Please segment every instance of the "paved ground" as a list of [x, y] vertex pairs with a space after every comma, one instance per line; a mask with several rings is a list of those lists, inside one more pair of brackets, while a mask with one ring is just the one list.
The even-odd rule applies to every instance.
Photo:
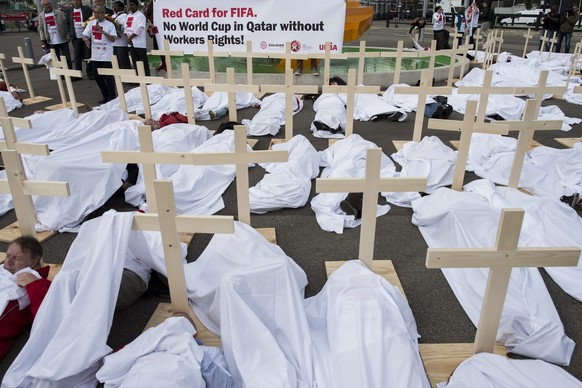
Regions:
[[[425, 269], [424, 262], [427, 246], [417, 228], [411, 224], [412, 210], [393, 206], [389, 214], [378, 219], [375, 255], [376, 259], [392, 259], [396, 268], [417, 322], [421, 342], [431, 343], [450, 342], [470, 342], [474, 339], [475, 329], [461, 308], [440, 271]], [[310, 206], [299, 209], [288, 209], [252, 217], [254, 227], [276, 227], [278, 243], [307, 273], [309, 282], [307, 297], [316, 294], [325, 282], [324, 261], [350, 259], [356, 257], [360, 229], [346, 230], [343, 236], [324, 232], [317, 225]], [[141, 332], [158, 301], [166, 299], [149, 294], [129, 309], [116, 314], [108, 343], [115, 348], [130, 341]], [[403, 123], [369, 122], [355, 122], [355, 132], [379, 145], [389, 155], [395, 152], [391, 139], [411, 139], [414, 119], [414, 113]], [[541, 270], [542, 274], [564, 324], [566, 332], [575, 342], [582, 343], [582, 304], [567, 295]], [[385, 21], [375, 21], [373, 27], [363, 37], [369, 45], [395, 47], [397, 40], [406, 39], [407, 25], [385, 28]], [[23, 117], [58, 101], [58, 93], [55, 83], [48, 80], [48, 72], [42, 68], [31, 69], [36, 94], [55, 98], [52, 102], [30, 106], [14, 112], [14, 116]], [[48, 262], [62, 262], [75, 234], [59, 234], [43, 244]], [[295, 116], [294, 129], [310, 139], [318, 150], [324, 150], [327, 143], [310, 135], [308, 129], [314, 115], [311, 101], [306, 101], [303, 111]], [[24, 37], [31, 36], [37, 56], [40, 52], [37, 35], [33, 33], [2, 33], [0, 37], [0, 51], [11, 57], [16, 54], [16, 47], [22, 44]], [[100, 97], [96, 83], [85, 80], [74, 84], [78, 100], [95, 106]], [[571, 132], [549, 131], [536, 134], [535, 139], [545, 145], [562, 148], [553, 138], [562, 137], [582, 136], [582, 125], [577, 125]], [[504, 49], [518, 54], [522, 52], [524, 39], [520, 37], [521, 31], [506, 31]], [[582, 349], [577, 347], [568, 371], [582, 380]], [[6, 358], [0, 364], [0, 374], [4, 373], [27, 339], [23, 336], [19, 339]], [[194, 260], [207, 243], [209, 236], [196, 236], [189, 250], [189, 260]], [[220, 214], [235, 215], [235, 191], [232, 184], [224, 195], [226, 207]], [[556, 104], [569, 116], [580, 117], [580, 107], [554, 100], [544, 104]], [[103, 207], [124, 210], [132, 209], [119, 197], [114, 197]], [[8, 73], [12, 83], [25, 85], [21, 70], [13, 70]], [[15, 221], [13, 211], [0, 218], [0, 227]], [[251, 172], [251, 185], [255, 184], [264, 174], [255, 167]], [[257, 111], [251, 108], [239, 112], [239, 120], [252, 117]], [[446, 140], [458, 137], [451, 134], [427, 130], [425, 134], [435, 134]], [[256, 149], [266, 149], [270, 138], [261, 138]], [[220, 122], [208, 122], [208, 129], [216, 129]], [[163, 290], [153, 284], [151, 288], [159, 294]], [[466, 182], [476, 178], [468, 173]], [[455, 112], [451, 118], [462, 119]], [[580, 40], [576, 35], [574, 41]]]

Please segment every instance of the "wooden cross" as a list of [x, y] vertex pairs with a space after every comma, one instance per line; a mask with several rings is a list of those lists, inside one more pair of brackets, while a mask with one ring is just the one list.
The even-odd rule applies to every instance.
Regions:
[[393, 83], [396, 84], [400, 83], [400, 77], [402, 65], [402, 58], [417, 58], [420, 56], [424, 56], [425, 52], [421, 52], [416, 50], [412, 51], [404, 51], [404, 41], [398, 41], [396, 51], [384, 51], [380, 52], [380, 57], [385, 58], [395, 58], [394, 72], [394, 76]]
[[207, 51], [192, 52], [192, 55], [196, 56], [200, 56], [207, 57], [209, 68], [209, 74], [212, 84], [216, 83], [216, 77], [215, 60], [215, 56], [224, 57], [228, 56], [228, 52], [223, 52], [215, 53], [214, 48], [213, 41], [208, 39], [207, 46]]
[[120, 69], [118, 63], [117, 57], [115, 55], [111, 57], [112, 68], [98, 68], [97, 70], [100, 75], [104, 75], [113, 76], [115, 82], [117, 94], [119, 99], [120, 107], [125, 113], [129, 113], [125, 97], [125, 92], [123, 86], [122, 77], [135, 76], [135, 73], [133, 69]]
[[459, 32], [455, 29], [451, 34], [450, 32], [450, 37], [454, 40], [458, 41], [458, 38], [462, 38], [464, 35], [464, 33], [461, 33]]
[[487, 352], [493, 352], [506, 295], [509, 284], [512, 268], [517, 267], [575, 267], [578, 262], [581, 250], [577, 247], [557, 247], [519, 248], [518, 244], [524, 213], [523, 209], [503, 209], [501, 215], [494, 248], [428, 248], [426, 263], [427, 268], [489, 268], [489, 274], [483, 300], [474, 346], [474, 353]]
[[475, 114], [478, 102], [474, 100], [469, 100], [466, 105], [466, 109], [463, 121], [449, 120], [429, 119], [428, 127], [432, 129], [455, 131], [461, 131], [460, 143], [458, 150], [452, 186], [452, 190], [462, 191], [463, 184], [465, 173], [465, 169], [468, 157], [472, 134], [476, 132], [499, 134], [507, 135], [510, 126], [502, 123], [489, 124], [479, 123], [475, 123]]
[[296, 53], [291, 50], [291, 43], [286, 41], [285, 46], [285, 53], [269, 53], [267, 57], [272, 58], [284, 59], [285, 66], [284, 67], [285, 69], [289, 68], [290, 70], [292, 67], [292, 60], [307, 60], [308, 58], [307, 54], [300, 53], [300, 54]]
[[246, 42], [246, 51], [242, 52], [230, 52], [230, 57], [239, 57], [246, 58], [247, 70], [247, 85], [253, 85], [253, 58], [268, 58], [270, 54], [266, 53], [253, 53], [252, 41], [248, 40]]
[[210, 79], [190, 79], [190, 71], [188, 63], [181, 63], [181, 70], [182, 78], [167, 78], [162, 80], [160, 84], [165, 86], [182, 87], [184, 92], [187, 112], [188, 123], [194, 125], [195, 123], [195, 108], [192, 96], [192, 87], [207, 85], [210, 81]]
[[578, 61], [580, 60], [582, 52], [582, 39], [580, 42], [576, 43], [574, 51], [571, 57], [570, 68], [569, 70], [566, 85], [570, 82], [571, 77], [572, 77], [576, 74], [578, 67]]
[[[346, 60], [348, 58], [347, 54], [339, 53], [335, 54], [331, 54], [331, 42], [325, 42], [325, 50], [323, 54], [319, 53], [314, 53], [310, 54], [310, 58], [323, 59], [324, 61], [324, 78], [323, 85], [329, 85], [331, 60], [336, 59]], [[362, 70], [361, 77], [363, 84], [363, 67], [364, 61], [363, 57], [360, 61], [362, 66]]]
[[394, 91], [395, 94], [414, 94], [418, 95], [418, 99], [413, 136], [413, 141], [420, 142], [422, 137], [422, 132], [424, 120], [424, 115], [426, 104], [426, 97], [429, 95], [448, 95], [452, 94], [452, 87], [437, 87], [431, 86], [432, 84], [433, 73], [432, 69], [426, 69], [421, 72], [420, 86], [416, 87], [397, 87]]
[[340, 85], [335, 85], [323, 86], [322, 91], [324, 93], [344, 93], [347, 95], [346, 108], [346, 124], [345, 137], [349, 136], [353, 133], [354, 119], [355, 95], [356, 93], [371, 94], [378, 94], [380, 90], [379, 86], [360, 86], [356, 85], [356, 78], [355, 69], [350, 69], [348, 72], [348, 80], [347, 85], [342, 86]]
[[1, 53], [0, 54], [0, 71], [1, 69], [3, 79], [7, 86], [7, 90], [10, 91], [10, 84], [7, 73], [4, 63], [4, 61], [6, 58], [5, 54]]
[[[447, 84], [448, 88], [453, 86], [454, 74], [456, 59], [461, 50], [459, 47], [457, 39], [454, 39], [452, 48], [452, 52], [450, 56], [450, 60], [449, 71], [447, 80]], [[461, 73], [459, 78], [463, 77]]]
[[163, 42], [163, 50], [153, 50], [149, 53], [152, 55], [158, 55], [165, 58], [165, 61], [167, 70], [168, 78], [173, 78], [171, 58], [172, 56], [183, 57], [185, 52], [181, 51], [170, 51], [169, 41], [165, 39]]
[[15, 131], [15, 126], [28, 129], [32, 128], [31, 122], [28, 120], [10, 117], [5, 104], [4, 99], [0, 97], [0, 121], [4, 137], [4, 141], [0, 141], [0, 150], [15, 150], [22, 154], [40, 155], [43, 156], [49, 155], [49, 151], [48, 146], [34, 143], [30, 143], [18, 142]]
[[[366, 41], [360, 41], [359, 51], [347, 53], [345, 54], [347, 58], [357, 58], [358, 60], [357, 80], [357, 84], [362, 85], [364, 84], [365, 60], [367, 58], [376, 58], [380, 57], [380, 51], [366, 52]], [[324, 79], [324, 85], [329, 85], [329, 78]]]
[[508, 182], [508, 187], [518, 188], [518, 186], [525, 155], [528, 150], [533, 139], [534, 132], [537, 130], [557, 130], [561, 129], [563, 120], [538, 120], [539, 109], [537, 107], [537, 101], [531, 99], [527, 101], [523, 116], [523, 120], [519, 121], [505, 121], [502, 123], [509, 125], [511, 131], [519, 130], [519, 133], [511, 171]]
[[144, 111], [145, 119], [147, 120], [152, 118], [151, 109], [147, 87], [148, 84], [160, 84], [164, 78], [160, 77], [149, 77], [145, 75], [145, 70], [143, 62], [139, 61], [137, 64], [137, 70], [138, 74], [128, 75], [121, 75], [122, 82], [133, 83], [137, 83], [139, 84], [142, 97], [142, 102], [144, 107]]
[[171, 180], [155, 180], [153, 184], [155, 193], [152, 197], [148, 198], [148, 204], [154, 196], [158, 209], [157, 214], [153, 213], [142, 214], [136, 213], [134, 215], [132, 228], [136, 230], [160, 231], [162, 238], [172, 308], [172, 312], [185, 314], [194, 320], [195, 316], [189, 303], [180, 244], [179, 233], [183, 232], [200, 233], [234, 233], [234, 221], [232, 216], [204, 216], [176, 215], [173, 186]]
[[528, 28], [526, 33], [523, 34], [524, 39], [525, 37], [525, 42], [522, 57], [524, 58], [526, 57], [529, 41], [529, 39], [535, 38], [534, 37], [531, 33], [531, 28]]
[[[76, 97], [72, 82], [71, 77], [82, 77], [82, 72], [78, 70], [69, 70], [66, 60], [58, 60], [55, 50], [51, 48], [51, 55], [53, 67], [53, 72], [57, 77], [57, 83], [61, 98], [62, 103], [54, 105], [48, 106], [44, 109], [51, 110], [55, 110], [65, 108], [70, 108], [74, 110], [78, 116], [78, 108], [85, 105], [77, 102]], [[62, 82], [61, 75], [65, 80], [67, 90], [66, 93]], [[70, 102], [67, 101], [67, 93], [69, 96]]]
[[457, 91], [458, 94], [475, 94], [479, 95], [479, 105], [477, 113], [477, 117], [476, 122], [483, 123], [485, 120], [486, 111], [490, 94], [497, 94], [497, 87], [492, 87], [493, 71], [487, 70], [484, 74], [484, 78], [482, 86], [463, 86], [458, 88]]
[[477, 29], [473, 35], [473, 39], [475, 43], [475, 58], [477, 58], [477, 54], [479, 43], [483, 38], [483, 37], [481, 34], [481, 30], [482, 29], [478, 28]]
[[260, 87], [261, 93], [285, 93], [285, 141], [289, 141], [293, 136], [293, 102], [296, 97], [295, 94], [308, 93], [312, 93], [314, 94], [318, 92], [318, 86], [314, 85], [310, 86], [304, 85], [294, 85], [293, 70], [289, 68], [285, 70], [285, 85], [261, 85]]
[[249, 187], [248, 166], [252, 163], [275, 163], [288, 161], [288, 151], [284, 150], [278, 151], [259, 151], [247, 152], [246, 127], [242, 125], [234, 125], [235, 147], [234, 152], [216, 153], [197, 153], [193, 154], [193, 158], [194, 164], [199, 165], [236, 164], [236, 184], [237, 198], [238, 220], [250, 225]]
[[[7, 180], [0, 180], [0, 193], [11, 194], [17, 219], [18, 229], [11, 225], [0, 233], [0, 241], [9, 242], [19, 235], [37, 237], [35, 227], [37, 220], [32, 195], [69, 196], [69, 187], [67, 182], [30, 181], [27, 178], [20, 154], [21, 150], [36, 155], [49, 155], [48, 145], [21, 143], [17, 142], [12, 118], [8, 117], [3, 99], [0, 97], [0, 122], [5, 139], [3, 143], [1, 152], [6, 172]], [[51, 236], [51, 232], [44, 234], [39, 240], [43, 240]]]
[[206, 84], [204, 88], [205, 92], [227, 92], [228, 98], [229, 121], [237, 121], [236, 96], [236, 92], [259, 93], [259, 85], [243, 85], [235, 83], [235, 79], [234, 68], [227, 68], [226, 77], [226, 84]]
[[316, 181], [316, 193], [337, 193], [348, 192], [363, 193], [362, 220], [360, 235], [360, 241], [358, 258], [364, 262], [370, 268], [372, 267], [374, 252], [374, 248], [376, 224], [376, 210], [379, 192], [416, 192], [426, 190], [426, 178], [412, 178], [408, 177], [390, 178], [382, 178], [380, 174], [381, 172], [381, 158], [382, 152], [381, 148], [371, 148], [367, 150], [365, 175], [364, 178], [330, 178], [326, 179], [318, 178]]
[[541, 108], [541, 104], [543, 99], [543, 96], [547, 94], [555, 94], [560, 95], [564, 93], [567, 89], [567, 85], [559, 86], [548, 86], [547, 83], [549, 72], [548, 70], [541, 70], [538, 80], [538, 84], [536, 86], [528, 87], [518, 87], [514, 88], [513, 94], [518, 95], [534, 95], [533, 101], [536, 101], [535, 107], [536, 107], [535, 113], [535, 117], [537, 117]]
[[27, 90], [31, 97], [23, 100], [23, 104], [28, 105], [48, 101], [52, 99], [52, 98], [40, 96], [36, 96], [34, 92], [27, 65], [34, 65], [34, 60], [30, 58], [25, 58], [24, 56], [22, 47], [18, 46], [18, 51], [19, 57], [12, 57], [13, 63], [21, 64], [27, 86]]

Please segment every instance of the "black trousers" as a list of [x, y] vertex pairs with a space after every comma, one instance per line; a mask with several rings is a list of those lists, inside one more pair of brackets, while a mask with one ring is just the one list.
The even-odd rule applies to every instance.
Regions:
[[108, 101], [113, 99], [116, 97], [114, 76], [99, 75], [98, 68], [112, 68], [111, 62], [92, 61], [93, 71], [94, 78], [102, 94], [104, 100]]
[[133, 64], [134, 69], [138, 70], [137, 69], [137, 62], [139, 61], [143, 62], [146, 76], [150, 76], [150, 72], [147, 54], [147, 49], [145, 48], [136, 48], [130, 45], [129, 50]]
[[68, 40], [67, 42], [59, 44], [49, 44], [49, 48], [55, 50], [56, 55], [59, 60], [61, 59], [61, 55], [64, 55], [69, 69], [72, 69], [72, 63]]
[[[82, 38], [73, 38], [72, 43], [73, 47], [73, 51], [75, 70], [83, 71], [83, 65], [84, 60], [90, 58], [90, 49], [86, 45]], [[93, 75], [92, 66], [88, 63], [86, 63], [86, 74], [89, 78]]]
[[116, 56], [118, 63], [120, 69], [132, 69], [131, 64], [129, 58], [129, 51], [128, 47], [118, 46], [114, 46], [114, 55]]

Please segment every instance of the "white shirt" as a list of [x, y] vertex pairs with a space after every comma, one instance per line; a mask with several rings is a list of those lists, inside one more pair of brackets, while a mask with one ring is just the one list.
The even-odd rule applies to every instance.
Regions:
[[437, 31], [444, 30], [444, 26], [445, 20], [444, 15], [441, 13], [435, 12], [433, 15], [433, 31]]
[[127, 42], [124, 34], [125, 32], [125, 28], [126, 20], [128, 15], [124, 12], [120, 12], [113, 15], [113, 19], [117, 21], [122, 27], [124, 29], [121, 37], [117, 37], [114, 43], [114, 47], [127, 47]]
[[125, 33], [127, 36], [136, 35], [132, 40], [133, 47], [138, 48], [146, 48], [146, 19], [144, 14], [139, 11], [134, 12], [136, 13], [130, 13], [127, 17], [125, 21]]
[[76, 9], [73, 9], [73, 20], [76, 38], [82, 38], [83, 36], [83, 22], [82, 11], [79, 7], [79, 9], [74, 8]]
[[48, 43], [53, 45], [60, 44], [65, 42], [61, 37], [59, 33], [58, 28], [56, 22], [54, 11], [49, 13], [45, 13], [45, 19], [48, 31], [49, 39]]
[[116, 30], [114, 24], [105, 19], [101, 21], [93, 20], [88, 24], [82, 35], [92, 40], [91, 49], [91, 60], [102, 62], [110, 62], [113, 54], [113, 42], [109, 41], [100, 31], [95, 31], [95, 27], [98, 22], [103, 29], [103, 31], [111, 35], [116, 36]]

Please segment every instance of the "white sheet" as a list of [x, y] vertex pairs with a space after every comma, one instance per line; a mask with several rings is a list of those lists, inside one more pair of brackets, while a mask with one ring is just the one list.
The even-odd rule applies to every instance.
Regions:
[[[537, 268], [517, 268], [513, 270], [497, 337], [502, 342], [514, 353], [565, 365], [569, 363], [575, 343], [565, 335], [563, 326]], [[440, 248], [493, 247], [499, 220], [500, 210], [491, 206], [487, 200], [480, 195], [470, 192], [459, 192], [444, 188], [439, 188], [431, 195], [412, 202], [414, 213], [412, 220], [419, 228], [429, 247]], [[474, 324], [478, 323], [488, 271], [484, 269], [443, 269], [443, 273], [465, 311]], [[529, 232], [524, 228], [522, 236]]]
[[346, 125], [346, 94], [330, 93], [324, 93], [317, 98], [313, 105], [313, 108], [316, 113], [314, 120], [325, 124], [330, 128], [334, 129], [341, 128], [339, 132], [335, 134], [329, 131], [319, 131], [312, 122], [310, 129], [315, 137], [322, 138], [343, 138]]
[[[140, 86], [128, 90], [124, 95], [126, 102], [128, 112], [135, 112], [138, 114], [143, 114], [143, 104]], [[150, 106], [155, 104], [164, 96], [175, 92], [175, 88], [173, 88], [155, 84], [151, 84], [147, 86], [149, 102]], [[98, 110], [112, 110], [119, 109], [120, 107], [119, 97], [116, 98], [106, 103], [94, 108]]]
[[400, 111], [404, 112], [405, 111], [387, 102], [376, 94], [356, 94], [354, 104], [354, 120], [369, 121], [373, 116], [381, 114], [392, 114]]
[[307, 202], [311, 189], [311, 180], [319, 175], [319, 157], [316, 150], [304, 136], [296, 135], [287, 142], [273, 145], [272, 150], [286, 150], [290, 153], [288, 162], [282, 163], [271, 163], [261, 165], [269, 172], [257, 184], [249, 189], [250, 207], [251, 212], [260, 214], [284, 208], [296, 208], [304, 206]]
[[479, 353], [468, 359], [458, 366], [451, 377], [449, 382], [438, 383], [438, 388], [501, 388], [505, 387], [518, 388], [545, 388], [549, 387], [572, 388], [582, 388], [582, 383], [557, 366], [538, 360], [516, 360], [508, 359], [502, 356], [488, 353]]
[[[285, 103], [286, 95], [283, 93], [277, 93], [263, 98], [259, 112], [250, 120], [246, 119], [242, 120], [242, 124], [246, 126], [247, 131], [247, 135], [256, 136], [271, 135], [275, 136], [279, 131], [281, 126], [285, 124]], [[303, 101], [293, 95], [293, 103], [292, 107], [294, 115], [303, 109]]]
[[[364, 140], [361, 136], [354, 134], [335, 143], [324, 151], [320, 151], [320, 166], [325, 168], [321, 174], [321, 178], [348, 178], [363, 177], [365, 173], [366, 149], [377, 147], [374, 143]], [[344, 227], [351, 228], [357, 227], [362, 222], [351, 215], [346, 215], [339, 207], [341, 201], [345, 199], [348, 193], [321, 193], [312, 198], [311, 206], [316, 215], [317, 222], [323, 230], [342, 234]], [[381, 177], [395, 177], [395, 167], [391, 160], [382, 152], [381, 165]], [[380, 216], [386, 214], [391, 208], [387, 205], [378, 205], [376, 215]]]
[[[416, 111], [418, 104], [418, 95], [398, 94], [394, 94], [394, 89], [398, 87], [412, 87], [407, 84], [391, 84], [388, 88], [382, 95], [382, 99], [388, 103], [401, 108], [406, 112]], [[430, 104], [436, 102], [431, 96], [427, 96], [425, 100], [425, 104]]]

